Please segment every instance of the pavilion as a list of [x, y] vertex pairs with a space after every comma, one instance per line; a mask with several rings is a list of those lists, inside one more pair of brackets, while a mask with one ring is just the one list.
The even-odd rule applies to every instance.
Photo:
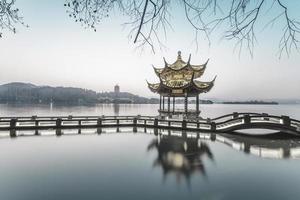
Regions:
[[[161, 82], [152, 84], [147, 82], [149, 88], [152, 92], [160, 94], [160, 100], [159, 113], [163, 116], [182, 115], [186, 117], [198, 117], [200, 113], [199, 106], [199, 94], [209, 92], [214, 85], [215, 77], [212, 81], [208, 82], [203, 82], [195, 79], [200, 78], [203, 74], [206, 68], [208, 61], [201, 65], [194, 65], [190, 64], [191, 54], [187, 62], [183, 61], [181, 56], [181, 52], [179, 50], [178, 54], [177, 59], [173, 64], [168, 64], [164, 57], [164, 62], [165, 66], [162, 68], [157, 68], [153, 66], [154, 70], [160, 81]], [[184, 98], [184, 109], [175, 109], [176, 98]], [[196, 97], [196, 109], [194, 110], [188, 108], [189, 97]], [[167, 106], [165, 106], [165, 97], [167, 101]], [[172, 99], [172, 110], [171, 107], [171, 97]]]

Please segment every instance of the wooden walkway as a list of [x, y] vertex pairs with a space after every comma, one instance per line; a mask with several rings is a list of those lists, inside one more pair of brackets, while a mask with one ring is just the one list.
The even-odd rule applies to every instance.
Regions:
[[0, 130], [16, 130], [59, 129], [82, 128], [95, 128], [118, 127], [140, 127], [164, 129], [172, 129], [193, 131], [222, 133], [227, 132], [232, 132], [247, 129], [269, 129], [300, 136], [300, 121], [291, 118], [287, 116], [281, 116], [269, 115], [265, 113], [233, 113], [227, 115], [221, 116], [213, 119], [189, 120], [161, 119], [157, 117], [147, 116], [70, 116], [44, 116], [40, 117], [36, 116], [26, 117], [0, 117]]

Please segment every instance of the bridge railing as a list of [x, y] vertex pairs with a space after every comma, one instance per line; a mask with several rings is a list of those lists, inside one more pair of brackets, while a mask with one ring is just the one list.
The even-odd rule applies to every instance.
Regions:
[[70, 127], [77, 128], [111, 126], [139, 126], [159, 128], [190, 129], [191, 130], [228, 131], [233, 130], [238, 127], [243, 128], [247, 128], [259, 124], [270, 127], [274, 126], [276, 128], [280, 127], [300, 132], [300, 121], [292, 119], [287, 116], [281, 116], [269, 115], [264, 113], [260, 114], [254, 113], [233, 113], [231, 114], [222, 116], [218, 119], [225, 119], [222, 121], [215, 121], [214, 119], [202, 120], [189, 120], [163, 119], [151, 116], [140, 116], [142, 115], [134, 116], [64, 116], [62, 117], [58, 116], [54, 117], [45, 116], [39, 117], [35, 116], [14, 118], [2, 117], [0, 121], [0, 129], [49, 128], [66, 128]]

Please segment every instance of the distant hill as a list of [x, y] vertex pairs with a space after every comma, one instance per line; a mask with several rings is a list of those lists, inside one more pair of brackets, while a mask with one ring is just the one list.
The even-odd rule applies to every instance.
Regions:
[[66, 87], [37, 86], [30, 83], [13, 82], [11, 83], [0, 85], [0, 103], [49, 103], [74, 104], [84, 104], [107, 103], [157, 103], [159, 99], [140, 97], [140, 96], [125, 92], [116, 93], [112, 92], [108, 92], [98, 93], [94, 91], [80, 88]]

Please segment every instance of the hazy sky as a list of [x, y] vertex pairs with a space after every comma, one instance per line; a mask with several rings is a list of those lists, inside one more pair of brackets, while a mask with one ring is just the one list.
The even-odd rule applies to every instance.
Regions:
[[[183, 59], [187, 60], [189, 53], [193, 54], [191, 64], [202, 64], [210, 57], [208, 66], [204, 75], [200, 80], [209, 81], [216, 75], [218, 76], [213, 89], [208, 94], [203, 94], [201, 98], [252, 99], [291, 98], [300, 98], [300, 53], [292, 53], [289, 58], [285, 56], [279, 60], [277, 54], [281, 28], [266, 29], [259, 35], [253, 59], [245, 51], [240, 58], [237, 53], [233, 53], [233, 43], [215, 39], [209, 49], [205, 41], [201, 41], [197, 53], [192, 42], [194, 34], [189, 24], [184, 23], [183, 16], [178, 11], [177, 7], [173, 7], [173, 14], [174, 30], [169, 30], [167, 43], [168, 49], [164, 51], [157, 51], [155, 55], [148, 51], [142, 53], [136, 50], [134, 45], [127, 38], [129, 29], [124, 29], [121, 25], [125, 20], [114, 13], [111, 18], [106, 19], [98, 27], [97, 32], [82, 27], [71, 19], [66, 14], [63, 0], [17, 0], [17, 6], [20, 10], [24, 20], [31, 27], [27, 28], [19, 27], [17, 34], [6, 33], [0, 41], [0, 52], [1, 58], [0, 71], [0, 84], [11, 82], [28, 82], [39, 85], [64, 86], [81, 87], [101, 91], [111, 91], [114, 85], [118, 83], [122, 90], [145, 96], [156, 96], [148, 90], [145, 80], [152, 82], [158, 81], [151, 65], [163, 66], [163, 56], [170, 63], [175, 61], [178, 49], [182, 51]], [[292, 13], [299, 19], [297, 11], [300, 7], [300, 1], [293, 1]]]

